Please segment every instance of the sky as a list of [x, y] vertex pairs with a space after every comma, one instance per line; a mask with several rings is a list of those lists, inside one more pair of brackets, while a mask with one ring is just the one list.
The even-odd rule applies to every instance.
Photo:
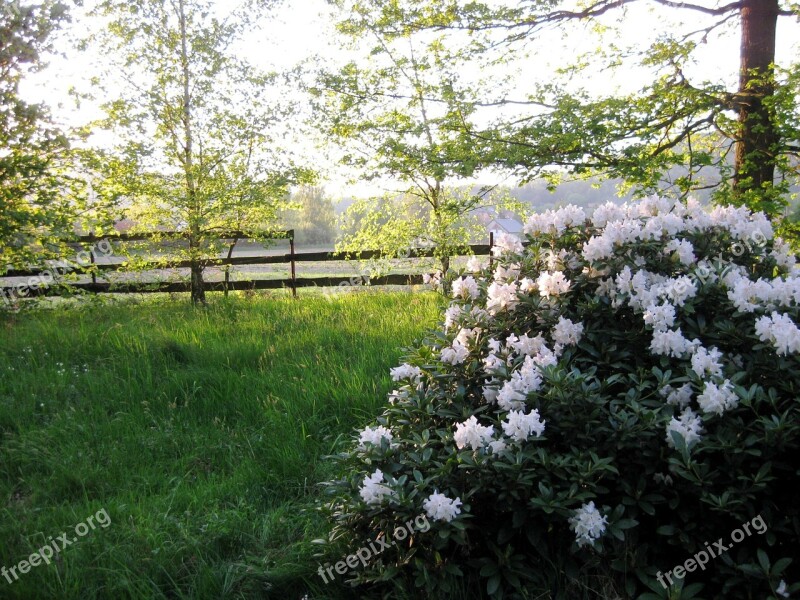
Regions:
[[[302, 61], [320, 57], [328, 61], [341, 61], [347, 56], [337, 41], [330, 10], [324, 0], [287, 0], [277, 12], [238, 45], [237, 50], [252, 63], [265, 69], [288, 69]], [[641, 46], [652, 41], [657, 30], [669, 25], [675, 11], [662, 10], [654, 3], [643, 2], [629, 5], [623, 14], [612, 12], [603, 24], [620, 30], [601, 39], [590, 28], [574, 28], [567, 36], [561, 31], [546, 32], [537, 42], [547, 50], [541, 55], [520, 61], [507, 75], [516, 77], [520, 96], [524, 96], [526, 87], [549, 78], [555, 69], [572, 61], [577, 54], [613, 43], [623, 46]], [[49, 67], [25, 80], [23, 92], [29, 100], [49, 104], [57, 122], [66, 126], [78, 126], [100, 116], [97, 103], [84, 101], [78, 108], [69, 93], [71, 86], [80, 91], [91, 89], [90, 76], [97, 72], [101, 57], [89, 51], [82, 53], [70, 47], [65, 35], [58, 40], [58, 46], [66, 56], [52, 56]], [[729, 36], [712, 40], [698, 51], [699, 64], [687, 74], [697, 80], [710, 80], [733, 88], [737, 79], [738, 31], [733, 25]], [[634, 91], [647, 75], [634, 69], [620, 70], [613, 79], [605, 76], [579, 83], [600, 94], [616, 89]], [[800, 27], [795, 19], [784, 19], [778, 30], [778, 63], [800, 55]], [[333, 194], [356, 195], [375, 192], [375, 184], [357, 186], [348, 182], [348, 174], [331, 166], [328, 187]], [[75, 14], [70, 33], [84, 33], [96, 25], [79, 10]], [[328, 159], [309, 144], [305, 150], [313, 164], [324, 164]], [[230, 0], [218, 0], [222, 11], [232, 5]], [[483, 75], [477, 70], [471, 75], [478, 79]], [[685, 24], [675, 22], [671, 25], [677, 28]]]

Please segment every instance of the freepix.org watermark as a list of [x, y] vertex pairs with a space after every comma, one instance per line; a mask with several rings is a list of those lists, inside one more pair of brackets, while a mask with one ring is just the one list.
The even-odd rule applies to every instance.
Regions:
[[89, 250], [79, 251], [72, 260], [47, 261], [47, 268], [41, 271], [36, 276], [30, 277], [25, 284], [18, 284], [13, 287], [4, 290], [0, 288], [0, 298], [7, 305], [13, 304], [21, 298], [26, 297], [33, 291], [47, 289], [57, 282], [59, 277], [63, 277], [72, 272], [85, 269], [93, 264], [93, 257], [112, 255], [114, 250], [110, 241], [103, 240], [93, 245]]
[[10, 584], [18, 580], [20, 574], [26, 574], [34, 567], [39, 566], [43, 563], [49, 565], [54, 556], [69, 546], [77, 542], [79, 538], [83, 537], [98, 526], [106, 529], [111, 523], [111, 519], [104, 507], [96, 513], [74, 527], [74, 536], [70, 537], [69, 532], [64, 532], [56, 538], [50, 537], [48, 543], [37, 550], [27, 558], [20, 561], [17, 565], [10, 567], [0, 567], [0, 574]]
[[387, 536], [380, 536], [373, 542], [369, 542], [368, 546], [361, 547], [355, 553], [336, 563], [325, 567], [319, 566], [318, 573], [324, 583], [328, 584], [335, 579], [334, 570], [337, 575], [345, 575], [349, 570], [354, 569], [360, 564], [365, 568], [372, 558], [395, 546], [400, 542], [406, 539], [409, 535], [413, 535], [415, 529], [423, 534], [431, 528], [426, 514], [421, 514], [414, 519], [408, 521], [403, 525], [396, 527], [392, 535], [394, 539], [390, 542]]
[[673, 583], [673, 576], [677, 579], [683, 579], [687, 572], [692, 572], [699, 568], [705, 571], [706, 565], [712, 559], [717, 558], [738, 543], [742, 542], [745, 538], [757, 533], [761, 535], [766, 532], [767, 526], [760, 514], [750, 521], [744, 523], [738, 528], [731, 532], [730, 537], [733, 544], [727, 546], [724, 542], [724, 538], [720, 538], [710, 546], [708, 542], [705, 543], [705, 549], [694, 554], [692, 558], [687, 559], [684, 563], [663, 574], [659, 571], [656, 578], [665, 590]]

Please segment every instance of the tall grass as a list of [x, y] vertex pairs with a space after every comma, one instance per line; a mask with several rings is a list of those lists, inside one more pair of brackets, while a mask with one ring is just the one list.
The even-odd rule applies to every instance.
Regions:
[[277, 598], [283, 599], [348, 597], [346, 592], [320, 584], [310, 540], [323, 534], [326, 527], [313, 509], [319, 483], [333, 475], [323, 456], [334, 452], [380, 407], [392, 385], [387, 371], [436, 319], [439, 300], [432, 294], [372, 293], [325, 297], [217, 299], [207, 309], [194, 309], [185, 302], [81, 306], [64, 310], [36, 311], [0, 320], [0, 566], [13, 567], [63, 532], [73, 533], [75, 526], [104, 508], [112, 520], [108, 528], [97, 527], [54, 556], [52, 564], [37, 566], [10, 583], [0, 576], [0, 598], [130, 598], [134, 599]]

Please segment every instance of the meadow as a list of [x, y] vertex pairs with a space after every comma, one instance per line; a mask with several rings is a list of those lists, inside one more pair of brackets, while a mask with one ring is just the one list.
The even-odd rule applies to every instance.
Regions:
[[[328, 525], [315, 509], [322, 483], [336, 474], [325, 457], [347, 446], [353, 432], [377, 413], [392, 385], [388, 371], [436, 321], [442, 302], [433, 293], [371, 292], [326, 297], [309, 293], [294, 301], [284, 295], [213, 297], [208, 308], [194, 309], [188, 302], [154, 298], [110, 303], [79, 303], [68, 307], [0, 315], [0, 566], [11, 569], [65, 532], [77, 540], [55, 553], [51, 561], [0, 578], [0, 599], [130, 599], [281, 598], [353, 598], [346, 589], [320, 582], [312, 539], [325, 535]], [[90, 516], [107, 514], [101, 526], [86, 527]], [[72, 534], [83, 523], [81, 536]]]

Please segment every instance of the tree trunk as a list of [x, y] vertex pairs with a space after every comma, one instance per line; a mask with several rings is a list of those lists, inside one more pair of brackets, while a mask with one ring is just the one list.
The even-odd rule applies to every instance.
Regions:
[[183, 110], [184, 150], [183, 164], [187, 197], [187, 210], [188, 214], [191, 285], [191, 301], [196, 304], [206, 304], [203, 276], [203, 267], [201, 253], [201, 233], [200, 229], [201, 209], [199, 203], [195, 178], [193, 149], [194, 145], [192, 111], [192, 99], [190, 90], [191, 82], [191, 74], [189, 64], [185, 7], [184, 0], [178, 1], [181, 41], [181, 57], [183, 92], [182, 106]]
[[748, 192], [764, 196], [760, 192], [768, 191], [773, 184], [775, 171], [775, 148], [778, 138], [771, 109], [764, 100], [774, 94], [773, 65], [775, 59], [777, 22], [779, 10], [778, 0], [743, 0], [741, 11], [740, 80], [738, 97], [739, 117], [739, 139], [736, 144], [734, 190], [738, 197]]

